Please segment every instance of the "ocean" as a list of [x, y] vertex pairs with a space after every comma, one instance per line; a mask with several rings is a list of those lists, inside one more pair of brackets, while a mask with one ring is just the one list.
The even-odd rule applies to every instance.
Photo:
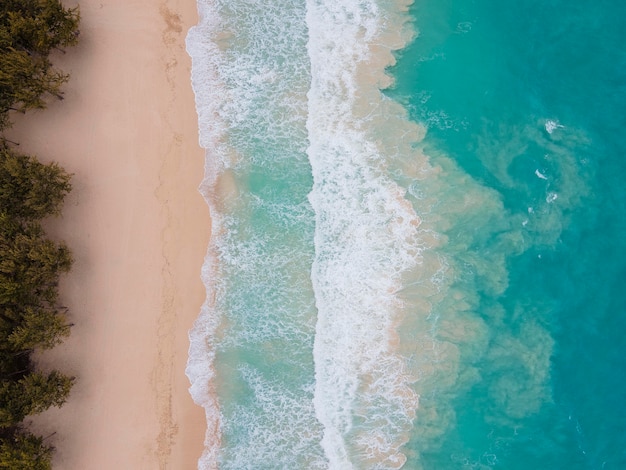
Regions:
[[193, 399], [207, 411], [207, 442], [198, 469], [246, 469], [626, 469], [626, 259], [626, 144], [622, 134], [626, 121], [626, 3], [615, 0], [521, 0], [515, 3], [480, 0], [265, 0], [198, 0], [200, 22], [187, 33], [201, 144], [206, 149], [205, 178], [200, 189], [211, 210], [213, 233], [202, 273], [208, 296], [192, 331], [188, 369]]

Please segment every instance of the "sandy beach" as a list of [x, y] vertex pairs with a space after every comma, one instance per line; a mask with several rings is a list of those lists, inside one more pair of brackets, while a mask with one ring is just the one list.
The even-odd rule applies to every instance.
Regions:
[[70, 308], [70, 321], [75, 324], [70, 339], [41, 358], [43, 368], [53, 366], [78, 378], [67, 405], [40, 415], [31, 421], [34, 429], [44, 436], [56, 432], [49, 440], [57, 449], [54, 459], [55, 468], [67, 470], [132, 469], [193, 469], [202, 451], [205, 428], [204, 410], [193, 403], [187, 391], [189, 384], [184, 372], [188, 347], [188, 333], [206, 295], [200, 279], [200, 269], [208, 243], [210, 224], [208, 209], [197, 189], [202, 178], [204, 153], [198, 145], [196, 117], [190, 81], [190, 61], [184, 46], [186, 31], [197, 22], [196, 0], [67, 0], [67, 7], [79, 4], [82, 18], [80, 45], [54, 57], [55, 65], [72, 75], [63, 101], [52, 101], [48, 109], [21, 117], [7, 136], [21, 143], [20, 150], [37, 155], [42, 161], [56, 161], [73, 174], [73, 191], [67, 198], [62, 217], [49, 222], [50, 236], [67, 241], [75, 257], [74, 268], [61, 282], [62, 303]]

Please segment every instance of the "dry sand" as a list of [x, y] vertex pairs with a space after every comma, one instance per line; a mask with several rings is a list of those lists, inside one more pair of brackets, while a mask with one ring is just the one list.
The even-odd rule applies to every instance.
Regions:
[[68, 6], [80, 5], [82, 19], [80, 45], [55, 58], [55, 64], [72, 75], [62, 102], [52, 102], [47, 110], [31, 113], [19, 121], [8, 137], [20, 141], [22, 151], [37, 154], [43, 161], [57, 161], [73, 175], [73, 192], [68, 196], [62, 217], [50, 223], [50, 234], [66, 241], [76, 257], [73, 269], [62, 281], [62, 301], [69, 307], [74, 325], [71, 337], [61, 346], [43, 356], [42, 361], [78, 378], [67, 405], [34, 418], [33, 427], [42, 434], [57, 433], [48, 440], [56, 447], [55, 468], [66, 470], [88, 470], [195, 469], [202, 450], [205, 428], [204, 411], [191, 401], [184, 372], [188, 346], [187, 334], [205, 296], [199, 273], [208, 242], [210, 223], [208, 209], [196, 189], [202, 178], [204, 153], [197, 144], [197, 123], [190, 82], [190, 62], [183, 45], [188, 27], [196, 23], [196, 0], [66, 0]]

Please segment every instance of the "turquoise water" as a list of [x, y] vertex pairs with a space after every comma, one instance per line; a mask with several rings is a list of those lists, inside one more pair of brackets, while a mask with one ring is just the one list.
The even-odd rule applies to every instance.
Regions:
[[522, 1], [504, 5], [484, 0], [417, 1], [412, 5], [380, 0], [199, 1], [200, 22], [188, 35], [202, 145], [208, 150], [203, 188], [215, 224], [203, 275], [209, 295], [192, 333], [188, 370], [193, 398], [205, 407], [208, 421], [207, 444], [199, 469], [458, 469], [462, 468], [543, 469], [626, 469], [625, 345], [626, 313], [625, 200], [626, 146], [620, 132], [626, 119], [626, 5], [615, 1]]
[[[412, 10], [421, 37], [403, 52], [394, 73], [399, 78], [392, 95], [406, 104], [413, 119], [427, 123], [429, 131], [423, 145], [432, 159], [451, 158], [477, 183], [494, 191], [504, 210], [493, 216], [500, 223], [510, 219], [512, 225], [490, 234], [491, 220], [473, 227], [479, 236], [468, 256], [505, 256], [508, 288], [495, 294], [484, 288], [479, 274], [473, 281], [477, 296], [471, 312], [484, 320], [489, 330], [478, 356], [469, 357], [465, 368], [476, 368], [476, 377], [463, 388], [453, 389], [447, 400], [456, 418], [433, 446], [414, 439], [408, 446], [419, 454], [425, 468], [562, 468], [575, 469], [626, 468], [626, 413], [620, 401], [626, 394], [624, 347], [626, 297], [621, 285], [626, 279], [624, 228], [626, 149], [622, 135], [626, 97], [626, 55], [621, 46], [626, 39], [624, 3], [612, 1], [587, 2], [527, 1], [509, 3], [448, 1], [436, 2], [417, 1]], [[524, 217], [520, 252], [501, 246], [496, 238], [517, 229], [514, 218]], [[452, 232], [468, 229], [458, 225]], [[562, 126], [551, 129], [548, 122]]]

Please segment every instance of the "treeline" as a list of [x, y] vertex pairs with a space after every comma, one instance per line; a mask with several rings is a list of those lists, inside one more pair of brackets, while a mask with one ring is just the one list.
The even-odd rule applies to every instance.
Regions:
[[49, 99], [62, 99], [61, 87], [68, 79], [68, 75], [52, 66], [50, 52], [76, 44], [78, 37], [79, 14], [77, 9], [65, 9], [58, 0], [0, 0], [0, 350], [0, 469], [46, 470], [51, 468], [52, 448], [43, 437], [32, 434], [22, 423], [26, 417], [64, 403], [74, 380], [58, 371], [44, 372], [37, 369], [32, 357], [35, 350], [52, 348], [67, 336], [71, 327], [66, 318], [66, 308], [59, 304], [58, 293], [59, 276], [70, 269], [72, 258], [67, 245], [48, 240], [41, 222], [47, 217], [59, 214], [64, 198], [71, 188], [69, 174], [56, 164], [43, 164], [32, 156], [24, 155], [18, 151], [18, 143], [7, 140], [3, 132], [10, 127], [12, 113], [44, 108]]

